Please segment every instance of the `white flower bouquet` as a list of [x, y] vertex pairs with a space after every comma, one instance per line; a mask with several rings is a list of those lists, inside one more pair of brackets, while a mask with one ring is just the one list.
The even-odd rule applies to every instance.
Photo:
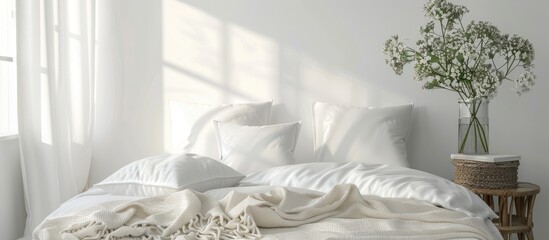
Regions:
[[[480, 141], [484, 152], [488, 153], [488, 139], [482, 125], [476, 116], [476, 111], [482, 102], [492, 98], [496, 95], [498, 87], [505, 79], [514, 83], [513, 90], [519, 95], [529, 91], [534, 84], [535, 76], [532, 71], [534, 56], [534, 50], [532, 45], [528, 40], [516, 35], [502, 34], [498, 28], [487, 22], [478, 22], [472, 21], [466, 26], [463, 22], [463, 16], [469, 11], [466, 7], [453, 4], [445, 0], [430, 0], [424, 7], [424, 11], [429, 20], [424, 26], [420, 27], [421, 38], [416, 42], [417, 48], [408, 47], [395, 35], [385, 42], [384, 52], [386, 56], [386, 63], [391, 66], [396, 74], [402, 74], [404, 65], [412, 62], [414, 66], [415, 79], [423, 83], [423, 89], [442, 89], [456, 92], [463, 103], [473, 103], [470, 109], [470, 124], [465, 137], [460, 144], [459, 151], [463, 152], [470, 130], [474, 129], [475, 140]], [[513, 75], [519, 68], [520, 74]]]

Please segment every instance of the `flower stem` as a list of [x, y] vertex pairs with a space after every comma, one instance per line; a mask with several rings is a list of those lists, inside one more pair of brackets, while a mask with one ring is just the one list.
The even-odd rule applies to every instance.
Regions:
[[474, 139], [470, 139], [475, 142], [473, 142], [475, 152], [479, 152], [478, 146], [479, 141], [481, 146], [484, 153], [489, 153], [489, 148], [487, 136], [485, 129], [482, 125], [477, 116], [479, 110], [482, 104], [482, 100], [471, 100], [469, 103], [462, 97], [463, 102], [466, 106], [470, 114], [469, 124], [465, 134], [460, 144], [459, 152], [462, 153], [464, 152], [466, 143], [469, 139], [469, 134], [472, 129], [474, 131]]
[[460, 145], [459, 153], [463, 153], [465, 145], [467, 141], [470, 130], [472, 126], [472, 124], [468, 124], [468, 127], [465, 135]]

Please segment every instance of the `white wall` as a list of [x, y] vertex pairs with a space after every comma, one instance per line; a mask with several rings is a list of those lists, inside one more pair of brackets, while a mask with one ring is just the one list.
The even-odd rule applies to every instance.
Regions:
[[[425, 1], [380, 0], [376, 1], [350, 0], [346, 1], [328, 0], [305, 1], [287, 0], [268, 1], [234, 0], [229, 3], [212, 0], [172, 0], [154, 1], [136, 0], [99, 1], [100, 22], [97, 93], [97, 119], [94, 155], [91, 180], [97, 182], [128, 162], [148, 155], [163, 152], [167, 137], [165, 101], [172, 99], [212, 103], [259, 101], [273, 98], [277, 105], [274, 122], [303, 120], [304, 125], [301, 132], [296, 155], [302, 161], [312, 160], [311, 104], [315, 101], [359, 105], [386, 105], [416, 102], [413, 129], [409, 142], [409, 159], [413, 167], [452, 179], [453, 169], [448, 156], [457, 149], [457, 97], [450, 92], [421, 90], [421, 84], [413, 81], [410, 68], [401, 76], [396, 76], [383, 61], [382, 48], [384, 41], [393, 34], [409, 37], [412, 44], [417, 38], [419, 26], [426, 22], [421, 9]], [[490, 135], [492, 152], [521, 154], [523, 158], [519, 171], [519, 180], [535, 182], [543, 187], [535, 208], [536, 236], [549, 236], [549, 229], [544, 228], [549, 222], [549, 190], [549, 177], [545, 173], [549, 168], [545, 151], [548, 147], [549, 123], [548, 92], [549, 36], [546, 30], [548, 2], [542, 1], [487, 0], [483, 1], [458, 1], [467, 4], [472, 19], [492, 21], [504, 32], [517, 33], [532, 40], [537, 52], [536, 59], [538, 82], [533, 91], [521, 97], [514, 96], [508, 84], [502, 86], [497, 97], [491, 104], [491, 116]]]
[[0, 233], [2, 234], [2, 238], [7, 240], [16, 239], [22, 236], [24, 231], [26, 214], [25, 209], [21, 171], [21, 167], [19, 155], [19, 143], [17, 137], [0, 137], [0, 161], [2, 161], [2, 166], [0, 169], [0, 207]]

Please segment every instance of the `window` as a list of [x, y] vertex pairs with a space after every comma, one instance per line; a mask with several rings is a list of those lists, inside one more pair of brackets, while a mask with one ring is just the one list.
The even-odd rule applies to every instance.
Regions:
[[17, 133], [17, 98], [16, 63], [15, 58], [16, 54], [15, 7], [15, 0], [0, 0], [0, 136], [11, 135]]

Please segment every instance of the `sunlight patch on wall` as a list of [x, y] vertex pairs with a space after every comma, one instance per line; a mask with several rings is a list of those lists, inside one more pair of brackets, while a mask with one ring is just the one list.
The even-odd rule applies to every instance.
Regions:
[[164, 141], [165, 150], [171, 151], [172, 145], [172, 136], [176, 130], [171, 128], [169, 119], [173, 117], [169, 107], [172, 100], [210, 104], [217, 104], [243, 102], [263, 101], [271, 99], [278, 94], [278, 46], [273, 40], [234, 24], [212, 16], [198, 9], [177, 0], [163, 0], [163, 13], [162, 32], [163, 42], [163, 52], [164, 124], [165, 128]]
[[172, 138], [179, 136], [177, 128], [172, 129], [170, 119], [177, 119], [182, 117], [179, 112], [170, 109], [170, 102], [176, 100], [188, 102], [214, 103], [223, 101], [224, 86], [223, 39], [223, 25], [221, 21], [202, 11], [177, 0], [163, 0], [162, 5], [162, 32], [163, 80], [164, 110], [164, 150], [172, 153], [177, 141]]
[[[221, 21], [197, 9], [183, 3], [177, 0], [164, 0], [163, 5], [163, 58], [166, 66], [164, 68], [164, 94], [166, 100], [171, 99], [191, 100], [193, 97], [202, 96], [207, 96], [209, 100], [214, 101], [222, 95], [223, 75], [222, 25]], [[192, 97], [183, 95], [191, 93]]]
[[270, 96], [278, 96], [278, 90], [279, 69], [278, 62], [278, 49], [277, 45], [273, 40], [234, 24], [230, 24], [228, 28], [228, 40], [230, 44], [229, 53], [229, 58], [227, 63], [228, 69], [228, 85], [238, 92], [242, 92], [250, 94], [250, 99], [239, 99], [242, 101], [261, 101], [268, 100]]

